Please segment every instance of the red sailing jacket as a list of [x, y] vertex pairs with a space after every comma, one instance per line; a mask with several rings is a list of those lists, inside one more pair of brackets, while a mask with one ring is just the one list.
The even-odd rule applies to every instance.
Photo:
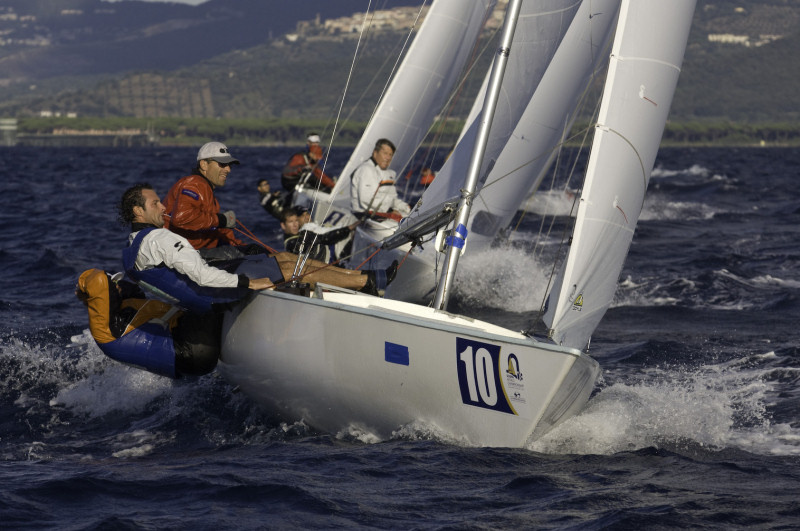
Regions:
[[219, 204], [215, 197], [210, 183], [205, 177], [198, 175], [191, 175], [180, 179], [169, 191], [164, 202], [167, 217], [165, 227], [185, 237], [195, 249], [206, 248], [213, 248], [223, 245], [243, 245], [243, 242], [236, 237], [231, 229], [219, 228]]
[[315, 180], [320, 182], [323, 187], [330, 189], [334, 187], [335, 183], [331, 177], [324, 173], [318, 163], [312, 163], [308, 156], [308, 152], [298, 152], [293, 155], [287, 163], [282, 172], [282, 184], [284, 188], [289, 191], [293, 191], [295, 186], [299, 181], [304, 171], [309, 167], [313, 167], [312, 173]]

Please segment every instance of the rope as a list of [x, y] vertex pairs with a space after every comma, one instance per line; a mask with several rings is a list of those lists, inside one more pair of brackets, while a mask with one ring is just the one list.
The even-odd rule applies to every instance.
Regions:
[[[382, 249], [378, 248], [360, 264], [355, 268], [353, 269], [358, 270], [362, 267], [374, 257], [381, 250]], [[370, 244], [373, 245], [375, 244]]]
[[277, 253], [278, 251], [260, 241], [238, 218], [235, 223], [241, 227], [241, 229], [237, 228], [233, 229], [237, 232], [249, 238], [259, 245], [260, 245], [270, 252], [273, 253]]

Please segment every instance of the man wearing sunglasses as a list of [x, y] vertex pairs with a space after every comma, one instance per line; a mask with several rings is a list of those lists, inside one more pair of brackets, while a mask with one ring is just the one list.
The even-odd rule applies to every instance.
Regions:
[[168, 192], [164, 202], [166, 209], [167, 222], [166, 227], [187, 239], [195, 249], [213, 249], [223, 246], [244, 246], [243, 242], [236, 237], [231, 229], [236, 226], [236, 218], [233, 211], [220, 212], [220, 206], [214, 194], [214, 189], [225, 185], [232, 164], [239, 164], [238, 160], [231, 156], [227, 147], [219, 142], [208, 142], [201, 147], [197, 155], [197, 163], [192, 175], [184, 177], [177, 181]]

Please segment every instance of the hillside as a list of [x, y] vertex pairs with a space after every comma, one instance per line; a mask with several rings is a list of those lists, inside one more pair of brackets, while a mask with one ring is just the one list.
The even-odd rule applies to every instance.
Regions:
[[[309, 12], [285, 14], [294, 3], [281, 2], [282, 27], [276, 17], [269, 17], [269, 27], [282, 28], [265, 39], [262, 6], [274, 3], [266, 0], [211, 0], [203, 17], [183, 20], [186, 27], [176, 31], [186, 6], [171, 5], [170, 31], [159, 32], [151, 26], [131, 24], [126, 35], [136, 43], [140, 63], [128, 63], [125, 72], [87, 69], [85, 76], [71, 66], [72, 75], [36, 79], [36, 90], [23, 83], [0, 83], [0, 116], [36, 116], [45, 110], [86, 116], [131, 116], [136, 117], [329, 119], [335, 114], [355, 48], [355, 39], [321, 31], [323, 21], [343, 14], [332, 13], [304, 23], [298, 36], [298, 21], [306, 19]], [[671, 121], [800, 121], [800, 112], [794, 101], [795, 76], [800, 70], [800, 0], [764, 0], [746, 5], [733, 0], [700, 0], [671, 116]], [[376, 100], [406, 34], [400, 31], [371, 31], [362, 51], [344, 106], [344, 114], [355, 120], [365, 120], [372, 108], [362, 103]], [[196, 37], [213, 24], [234, 27], [239, 40], [219, 47], [230, 51], [202, 59], [177, 53], [182, 48], [196, 49]], [[0, 58], [0, 65], [21, 64], [25, 54]], [[237, 18], [207, 22], [210, 15], [235, 12]], [[475, 79], [462, 92], [466, 102], [479, 86]], [[96, 3], [100, 0], [63, 0], [79, 4]], [[454, 111], [454, 116], [464, 116], [466, 103]], [[96, 47], [105, 41], [95, 33]], [[491, 51], [480, 58], [487, 65]], [[287, 32], [295, 33], [290, 40], [284, 37]]]

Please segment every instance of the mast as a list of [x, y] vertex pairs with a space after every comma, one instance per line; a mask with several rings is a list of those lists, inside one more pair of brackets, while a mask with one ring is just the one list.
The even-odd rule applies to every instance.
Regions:
[[521, 8], [522, 0], [510, 0], [508, 7], [501, 40], [501, 45], [496, 54], [484, 104], [476, 142], [471, 158], [465, 186], [461, 191], [457, 217], [453, 231], [447, 239], [448, 250], [442, 275], [434, 301], [434, 308], [442, 310], [446, 309], [450, 294], [460, 253], [464, 246], [467, 234], [466, 228], [473, 198], [479, 179], [484, 152], [488, 141], [492, 120], [498, 101], [503, 76], [508, 59], [518, 16]]

